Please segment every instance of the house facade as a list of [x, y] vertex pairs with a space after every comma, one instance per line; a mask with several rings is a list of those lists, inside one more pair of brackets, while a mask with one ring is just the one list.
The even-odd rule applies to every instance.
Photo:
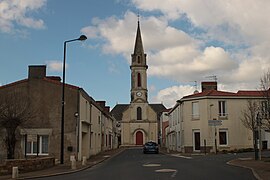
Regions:
[[[21, 158], [29, 156], [50, 156], [60, 159], [61, 125], [61, 107], [62, 85], [60, 77], [56, 77], [46, 76], [46, 66], [40, 65], [42, 66], [29, 66], [28, 78], [20, 81], [5, 85], [0, 87], [0, 96], [4, 96], [8, 93], [17, 90], [23, 92], [29, 96], [29, 100], [36, 111], [34, 117], [22, 127], [19, 127], [18, 142], [16, 145], [15, 156], [17, 158]], [[65, 84], [65, 93], [64, 136], [64, 160], [69, 162], [70, 156], [74, 156], [78, 160], [82, 160], [83, 155], [87, 158], [104, 150], [108, 150], [117, 147], [117, 133], [113, 132], [116, 121], [109, 113], [109, 107], [105, 107], [105, 102], [102, 102], [102, 105], [86, 93], [82, 88], [68, 84]], [[4, 155], [6, 152], [2, 152]]]
[[[192, 95], [186, 96], [179, 100], [178, 100], [176, 104], [168, 114], [169, 118], [169, 126], [167, 129], [167, 146], [169, 149], [184, 152], [213, 152], [225, 150], [229, 150], [253, 148], [253, 136], [252, 131], [244, 126], [242, 121], [243, 117], [243, 110], [247, 109], [248, 99], [260, 103], [265, 100], [260, 91], [239, 91], [236, 93], [221, 91], [217, 91], [217, 82], [202, 82], [202, 92], [196, 92]], [[262, 130], [261, 132], [264, 148], [270, 148], [269, 141], [269, 132]]]

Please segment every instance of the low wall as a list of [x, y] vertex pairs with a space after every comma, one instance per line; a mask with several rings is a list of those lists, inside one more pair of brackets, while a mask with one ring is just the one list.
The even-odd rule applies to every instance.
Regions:
[[20, 173], [21, 172], [25, 172], [37, 170], [43, 169], [51, 167], [55, 165], [55, 158], [51, 157], [43, 157], [43, 158], [25, 159], [19, 159], [5, 160], [4, 164], [0, 165], [0, 175], [11, 174], [12, 172], [12, 167], [18, 167]]

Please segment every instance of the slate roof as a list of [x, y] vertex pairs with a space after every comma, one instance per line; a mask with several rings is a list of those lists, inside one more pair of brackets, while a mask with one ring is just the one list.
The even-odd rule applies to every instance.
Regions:
[[[113, 116], [117, 121], [121, 121], [122, 119], [123, 112], [129, 107], [129, 104], [117, 104], [111, 111], [111, 113]], [[167, 110], [165, 106], [162, 104], [149, 104], [150, 106], [158, 115], [159, 116], [161, 112], [163, 112]]]
[[112, 116], [118, 121], [122, 120], [122, 116], [124, 111], [128, 108], [129, 104], [117, 104], [111, 111]]

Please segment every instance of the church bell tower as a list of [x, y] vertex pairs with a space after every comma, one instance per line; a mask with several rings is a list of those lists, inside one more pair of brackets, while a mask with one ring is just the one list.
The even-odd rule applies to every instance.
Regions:
[[147, 97], [148, 92], [147, 87], [147, 71], [148, 67], [146, 63], [146, 55], [144, 52], [140, 28], [140, 22], [138, 21], [137, 33], [136, 36], [134, 52], [131, 56], [132, 61], [130, 66], [131, 72], [131, 103], [148, 103]]

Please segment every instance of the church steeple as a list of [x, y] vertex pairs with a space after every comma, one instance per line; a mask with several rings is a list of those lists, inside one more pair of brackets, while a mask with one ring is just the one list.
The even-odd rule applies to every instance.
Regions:
[[138, 19], [138, 22], [137, 31], [135, 43], [134, 54], [144, 54], [143, 44], [142, 41], [140, 27], [140, 23]]
[[130, 56], [132, 56], [132, 60], [130, 68], [131, 70], [131, 102], [138, 103], [147, 103], [148, 92], [147, 87], [147, 71], [148, 67], [146, 63], [146, 55], [144, 52], [142, 40], [139, 19], [138, 22], [136, 37], [135, 42], [134, 53]]

